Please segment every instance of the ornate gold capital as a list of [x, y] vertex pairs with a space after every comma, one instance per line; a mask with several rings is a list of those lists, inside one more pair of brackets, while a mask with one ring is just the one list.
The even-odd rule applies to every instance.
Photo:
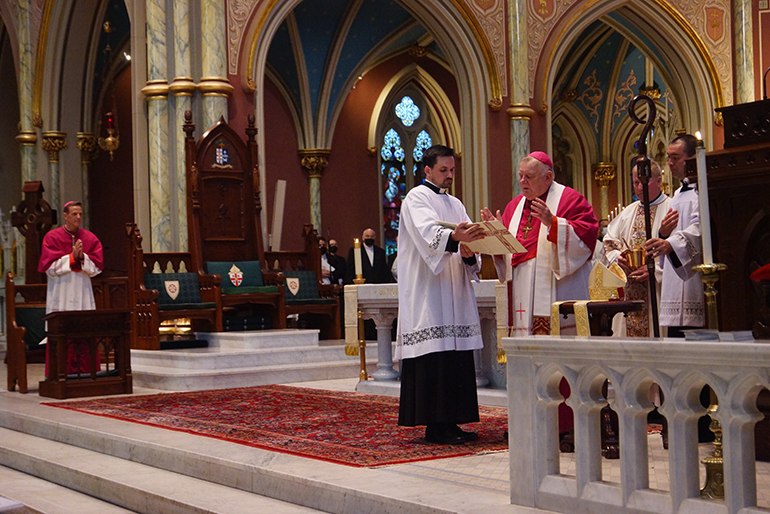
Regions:
[[647, 96], [654, 100], [658, 100], [661, 96], [661, 92], [659, 88], [653, 85], [649, 87], [644, 86], [640, 87], [639, 94]]
[[44, 131], [42, 134], [43, 138], [41, 145], [44, 150], [48, 152], [49, 156], [49, 163], [59, 163], [59, 151], [67, 148], [66, 133], [57, 131]]
[[592, 171], [595, 179], [599, 184], [601, 188], [605, 188], [609, 187], [610, 182], [616, 178], [616, 164], [611, 162], [601, 162], [596, 164], [592, 165]]
[[506, 111], [506, 112], [512, 120], [529, 120], [536, 113], [528, 104], [522, 103], [512, 103]]
[[561, 100], [567, 102], [572, 102], [576, 100], [577, 96], [577, 90], [573, 88], [571, 89], [564, 89], [561, 94]]
[[98, 146], [96, 136], [92, 133], [77, 132], [77, 137], [78, 141], [77, 146], [81, 153], [81, 163], [87, 165], [91, 163], [97, 154]]
[[168, 91], [178, 97], [187, 96], [192, 96], [196, 90], [197, 86], [191, 77], [175, 77], [172, 82], [168, 87]]
[[166, 80], [154, 80], [148, 81], [145, 87], [141, 90], [147, 99], [154, 99], [163, 98], [167, 97], [169, 90], [169, 86]]
[[17, 142], [21, 145], [25, 146], [26, 145], [31, 146], [35, 145], [37, 139], [37, 135], [36, 131], [19, 131], [19, 134], [15, 138]]
[[329, 149], [303, 149], [298, 151], [301, 158], [301, 164], [308, 172], [310, 178], [318, 178], [320, 179], [322, 171], [328, 166], [328, 158], [331, 152]]
[[197, 87], [204, 97], [207, 96], [220, 96], [226, 98], [230, 96], [234, 89], [234, 88], [226, 78], [216, 77], [202, 77], [201, 81], [198, 83]]
[[502, 98], [500, 97], [493, 97], [488, 103], [488, 104], [490, 108], [493, 112], [499, 112], [502, 106]]

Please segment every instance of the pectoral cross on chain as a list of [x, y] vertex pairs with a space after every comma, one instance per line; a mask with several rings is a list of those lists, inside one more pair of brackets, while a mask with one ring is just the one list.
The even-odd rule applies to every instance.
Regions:
[[527, 225], [523, 227], [522, 230], [524, 233], [523, 239], [525, 239], [526, 241], [529, 231], [533, 230], [532, 229], [532, 227], [528, 225]]

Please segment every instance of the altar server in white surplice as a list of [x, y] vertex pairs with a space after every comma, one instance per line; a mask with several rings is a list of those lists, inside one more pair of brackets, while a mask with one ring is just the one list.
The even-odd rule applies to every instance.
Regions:
[[703, 285], [698, 272], [693, 271], [692, 267], [702, 263], [702, 253], [698, 195], [695, 189], [685, 180], [685, 160], [695, 154], [697, 142], [693, 135], [683, 134], [674, 139], [668, 149], [668, 162], [673, 176], [682, 181], [684, 185], [676, 191], [669, 205], [669, 216], [676, 220], [676, 228], [668, 238], [651, 239], [645, 246], [649, 257], [658, 258], [663, 270], [662, 282], [660, 324], [668, 328], [668, 337], [683, 337], [683, 329], [703, 327], [705, 322], [705, 313]]
[[[479, 421], [473, 351], [483, 347], [477, 304], [471, 282], [480, 270], [480, 258], [461, 243], [481, 239], [481, 226], [472, 224], [461, 201], [446, 193], [452, 184], [455, 171], [454, 150], [437, 144], [423, 153], [426, 180], [408, 193], [401, 206], [399, 233], [399, 305], [396, 359], [400, 360], [401, 386], [398, 424], [405, 426], [426, 426], [426, 440], [438, 444], [461, 444], [478, 438], [476, 433], [463, 430], [457, 425]], [[454, 230], [438, 225], [438, 220], [458, 225]]]
[[[494, 260], [499, 280], [504, 281], [510, 279], [512, 270], [513, 292], [513, 335], [550, 334], [551, 302], [566, 300], [589, 300], [588, 281], [594, 249], [596, 245], [599, 225], [590, 203], [576, 190], [555, 182], [551, 159], [544, 152], [536, 151], [523, 158], [519, 168], [519, 181], [522, 193], [509, 202], [504, 212], [495, 216], [486, 207], [481, 214], [482, 220], [501, 219], [503, 223], [525, 248], [526, 252], [504, 256], [495, 256]], [[569, 321], [561, 323], [562, 331], [575, 328], [574, 316]]]
[[[621, 254], [626, 248], [626, 243], [633, 248], [642, 248], [647, 239], [643, 199], [643, 184], [639, 179], [636, 165], [632, 171], [633, 188], [638, 200], [625, 208], [607, 227], [607, 233], [603, 240], [605, 252], [603, 262], [608, 266], [616, 262], [622, 267], [628, 278], [625, 288], [626, 299], [645, 301], [647, 307], [646, 311], [628, 313], [627, 318], [622, 314], [616, 315], [613, 320], [613, 336], [651, 337], [654, 332], [651, 327], [652, 313], [649, 291], [649, 276], [646, 264], [634, 270], [629, 267], [629, 262]], [[651, 177], [648, 183], [648, 189], [650, 201], [651, 231], [652, 237], [669, 236], [675, 225], [669, 216], [666, 225], [662, 223], [669, 208], [670, 198], [662, 190], [662, 171], [657, 162], [651, 161]], [[656, 295], [659, 310], [663, 269], [657, 261], [655, 270], [656, 286]]]

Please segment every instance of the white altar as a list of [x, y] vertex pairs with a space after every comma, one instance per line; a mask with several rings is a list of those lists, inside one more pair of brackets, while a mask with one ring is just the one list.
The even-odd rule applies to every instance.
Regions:
[[[398, 284], [345, 285], [345, 341], [349, 344], [356, 344], [358, 340], [358, 311], [360, 310], [364, 319], [372, 319], [377, 327], [378, 367], [370, 376], [376, 381], [396, 381], [400, 373], [394, 369], [392, 354], [391, 327], [398, 314]], [[497, 343], [500, 338], [505, 337], [507, 328], [507, 301], [506, 286], [494, 280], [482, 280], [473, 284], [479, 310], [484, 348], [474, 352], [476, 364], [477, 385], [481, 387], [486, 386], [495, 389], [506, 389], [505, 366], [497, 363]]]

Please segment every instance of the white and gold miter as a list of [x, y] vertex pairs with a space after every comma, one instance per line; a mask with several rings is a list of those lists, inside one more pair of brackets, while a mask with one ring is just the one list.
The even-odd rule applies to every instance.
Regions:
[[597, 262], [593, 268], [589, 276], [589, 296], [592, 301], [605, 301], [612, 298], [616, 299], [619, 298], [618, 289], [625, 286], [627, 278], [624, 272], [618, 264], [614, 263], [608, 267], [601, 262]]

